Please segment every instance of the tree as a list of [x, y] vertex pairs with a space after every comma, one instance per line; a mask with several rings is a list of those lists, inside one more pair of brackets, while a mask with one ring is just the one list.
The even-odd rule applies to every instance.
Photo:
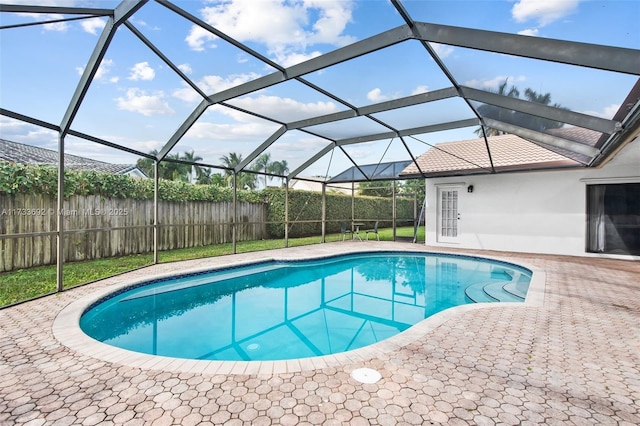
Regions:
[[[510, 122], [508, 116], [513, 111], [488, 104], [484, 104], [477, 108], [481, 116], [485, 116], [499, 121]], [[516, 98], [519, 98], [520, 94], [519, 90], [513, 85], [508, 89], [508, 78], [498, 86], [498, 90], [490, 90], [490, 92], [495, 93], [499, 95]], [[484, 132], [487, 137], [505, 134], [505, 132], [484, 126]], [[483, 125], [474, 131], [479, 137], [483, 137]]]
[[198, 184], [204, 185], [208, 185], [212, 184], [212, 174], [210, 169], [208, 168], [202, 169], [204, 168], [200, 168], [200, 172], [199, 172], [195, 183]]
[[[162, 161], [159, 166], [159, 177], [163, 179], [179, 181], [188, 182], [189, 179], [188, 174], [191, 166], [183, 163], [168, 161]], [[169, 154], [166, 158], [170, 160], [181, 160], [180, 154]]]
[[[146, 175], [152, 178], [154, 177], [154, 165], [155, 161], [153, 159], [144, 157], [146, 158], [141, 158], [137, 160], [136, 165], [139, 169], [143, 171]], [[157, 154], [157, 150], [154, 150], [149, 153], [155, 157]]]
[[374, 196], [385, 197], [391, 197], [393, 194], [393, 189], [394, 181], [388, 180], [384, 181], [374, 181], [370, 182], [366, 181], [360, 182], [358, 188], [358, 192], [362, 195]]
[[[541, 132], [550, 129], [561, 128], [565, 123], [503, 108], [488, 104], [484, 104], [477, 108], [480, 115], [486, 117], [494, 119], [498, 121]], [[524, 97], [527, 101], [544, 105], [551, 105], [551, 93], [539, 93], [527, 87], [524, 92]], [[513, 85], [507, 90], [508, 80], [506, 79], [494, 93], [505, 96], [516, 98], [520, 98], [520, 91]], [[504, 134], [505, 132], [484, 126], [484, 129], [487, 136], [494, 136]], [[478, 136], [482, 136], [482, 126], [474, 131]], [[556, 108], [567, 109], [556, 103], [551, 106]]]
[[227, 184], [223, 175], [219, 173], [216, 173], [211, 175], [211, 180], [210, 184], [212, 185], [219, 186], [224, 186]]
[[[203, 159], [203, 158], [195, 154], [194, 149], [190, 152], [185, 152], [181, 158], [183, 161], [187, 161], [191, 163], [194, 163]], [[197, 179], [202, 172], [202, 168], [197, 165], [193, 164], [189, 167], [188, 176], [188, 181], [193, 183], [193, 177], [194, 173]]]
[[[226, 167], [224, 174], [227, 186], [233, 187], [233, 169], [242, 162], [242, 155], [233, 152], [228, 155], [225, 155], [219, 158]], [[256, 189], [256, 176], [251, 173], [241, 173], [243, 172], [237, 174], [237, 186], [244, 189]]]
[[266, 153], [261, 155], [256, 159], [254, 169], [256, 171], [264, 171], [264, 187], [267, 188], [267, 178], [268, 178], [267, 174], [269, 170], [272, 163], [271, 163], [270, 159], [271, 157], [269, 153]]
[[[158, 177], [162, 179], [182, 181], [188, 181], [189, 165], [177, 162], [161, 161], [158, 167]], [[155, 174], [154, 169], [155, 160], [151, 158], [145, 158], [137, 160], [136, 165], [149, 176], [153, 178]], [[181, 160], [179, 154], [172, 154], [165, 157], [168, 159]], [[148, 153], [157, 159], [158, 150], [154, 150]]]
[[425, 196], [425, 179], [411, 179], [406, 181], [401, 185], [401, 189], [400, 191], [404, 194], [416, 194], [418, 206], [422, 206]]
[[[554, 129], [562, 127], [565, 123], [549, 119], [516, 112], [515, 117], [516, 122], [526, 123], [524, 126], [540, 132], [550, 129]], [[524, 93], [525, 98], [530, 101], [533, 102], [562, 109], [568, 109], [555, 102], [552, 106], [551, 104], [551, 93], [540, 94], [529, 88], [527, 88]]]
[[[286, 160], [281, 160], [283, 161], [275, 161], [271, 163], [270, 168], [270, 172], [276, 175], [283, 176], [289, 171], [288, 165]], [[285, 178], [281, 176], [281, 186], [284, 187]]]

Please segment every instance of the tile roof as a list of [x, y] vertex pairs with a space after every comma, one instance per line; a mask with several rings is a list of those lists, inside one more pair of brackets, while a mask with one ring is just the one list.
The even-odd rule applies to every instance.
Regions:
[[[491, 172], [491, 164], [487, 151], [487, 147], [483, 138], [441, 143], [437, 144], [424, 154], [416, 159], [420, 169], [413, 163], [403, 170], [401, 175], [405, 177], [419, 175], [421, 170], [426, 176], [465, 174]], [[515, 135], [509, 134], [487, 138], [495, 170], [525, 170], [535, 168], [545, 168], [579, 166], [578, 162]]]
[[[37, 165], [57, 165], [59, 152], [43, 148], [0, 139], [0, 161]], [[113, 164], [74, 155], [70, 154], [65, 154], [64, 158], [65, 164], [65, 168], [115, 174], [125, 174], [137, 168], [137, 165], [127, 164]]]

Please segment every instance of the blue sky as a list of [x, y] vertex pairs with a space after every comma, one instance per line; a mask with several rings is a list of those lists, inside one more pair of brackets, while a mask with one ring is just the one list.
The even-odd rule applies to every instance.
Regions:
[[[115, 36], [71, 128], [144, 152], [161, 148], [202, 98], [127, 29], [121, 26]], [[223, 31], [282, 66], [292, 65], [405, 23], [387, 0], [345, 1], [313, 0], [239, 0], [177, 1], [173, 3]], [[522, 0], [488, 1], [443, 1], [414, 0], [402, 2], [411, 16], [417, 21], [639, 49], [640, 35], [637, 30], [640, 7], [639, 1]], [[104, 24], [104, 18], [0, 30], [0, 107], [49, 122], [59, 124]], [[490, 90], [506, 79], [523, 91], [526, 87], [552, 95], [552, 101], [575, 111], [612, 118], [637, 77], [518, 58], [450, 46], [433, 45], [459, 84]], [[206, 93], [211, 94], [270, 73], [273, 69], [151, 0], [129, 20]], [[411, 41], [305, 76], [307, 80], [359, 106], [452, 86], [417, 41]], [[220, 157], [233, 151], [246, 157], [280, 126], [218, 105], [208, 109], [172, 152], [194, 151], [210, 164], [220, 164]], [[240, 97], [231, 103], [287, 122], [343, 110], [344, 106], [297, 82], [291, 81]], [[412, 108], [408, 112], [379, 114], [399, 129], [474, 117], [459, 98]], [[267, 150], [273, 160], [286, 160], [291, 171], [328, 144], [327, 140], [292, 130]], [[408, 154], [397, 139], [344, 147], [350, 156], [362, 164], [408, 159]], [[57, 134], [0, 116], [0, 138], [56, 149]], [[116, 163], [132, 163], [137, 157], [68, 136], [67, 145], [70, 153]], [[362, 118], [316, 129], [330, 137], [342, 138], [387, 130], [369, 120]], [[423, 154], [431, 145], [441, 141], [474, 138], [473, 128], [415, 136], [406, 141], [415, 155]], [[352, 164], [338, 151], [321, 159], [301, 175], [336, 175]], [[111, 0], [41, 0], [32, 4], [112, 8], [119, 3]], [[1, 26], [58, 18], [1, 13]], [[6, 0], [2, 3], [31, 3]]]

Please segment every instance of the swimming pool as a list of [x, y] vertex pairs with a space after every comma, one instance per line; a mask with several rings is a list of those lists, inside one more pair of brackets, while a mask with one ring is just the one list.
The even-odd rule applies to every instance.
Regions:
[[277, 360], [320, 356], [348, 351], [384, 340], [449, 307], [476, 302], [524, 300], [532, 271], [508, 263], [465, 256], [402, 252], [378, 252], [344, 255], [309, 261], [273, 261], [140, 283], [104, 297], [85, 310], [80, 320], [81, 329], [96, 340], [125, 349], [148, 354], [204, 360]]

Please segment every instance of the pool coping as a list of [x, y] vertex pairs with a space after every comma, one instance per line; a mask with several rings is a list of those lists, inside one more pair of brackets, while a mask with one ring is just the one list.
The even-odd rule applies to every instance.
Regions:
[[82, 354], [108, 362], [137, 368], [152, 369], [175, 372], [206, 374], [269, 375], [283, 373], [292, 373], [338, 366], [368, 360], [399, 349], [422, 338], [431, 331], [453, 318], [476, 309], [494, 309], [539, 307], [544, 304], [546, 281], [546, 275], [543, 270], [523, 263], [517, 263], [495, 256], [448, 252], [429, 249], [424, 247], [393, 249], [388, 246], [344, 247], [336, 246], [344, 252], [334, 250], [329, 254], [297, 249], [294, 257], [285, 249], [275, 252], [268, 252], [266, 256], [258, 259], [237, 259], [227, 258], [228, 262], [223, 265], [211, 265], [188, 268], [180, 271], [181, 275], [247, 265], [267, 261], [315, 260], [343, 254], [359, 254], [371, 252], [407, 252], [438, 254], [493, 260], [526, 268], [533, 273], [526, 299], [522, 302], [476, 303], [452, 307], [431, 316], [396, 335], [377, 343], [350, 351], [329, 355], [288, 360], [264, 361], [234, 361], [196, 360], [145, 354], [115, 347], [98, 341], [85, 334], [79, 327], [80, 317], [88, 307], [112, 293], [130, 286], [175, 275], [175, 270], [162, 272], [131, 280], [126, 280], [126, 274], [120, 277], [126, 281], [104, 287], [74, 301], [62, 309], [53, 321], [52, 330], [55, 338], [66, 347]]

